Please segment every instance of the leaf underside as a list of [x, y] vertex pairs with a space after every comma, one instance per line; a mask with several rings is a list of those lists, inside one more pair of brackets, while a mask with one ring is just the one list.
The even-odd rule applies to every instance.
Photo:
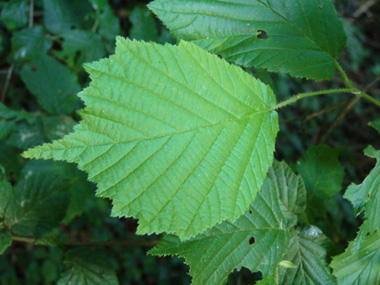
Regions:
[[24, 157], [63, 160], [78, 163], [78, 167], [89, 173], [89, 179], [97, 183], [97, 195], [113, 199], [113, 216], [132, 216], [139, 219], [138, 234], [145, 234], [166, 232], [178, 234], [181, 239], [189, 238], [228, 218], [234, 220], [244, 213], [254, 199], [273, 160], [275, 138], [278, 131], [277, 113], [271, 110], [275, 104], [275, 98], [270, 88], [236, 67], [190, 43], [182, 42], [178, 46], [150, 44], [118, 38], [115, 56], [86, 65], [92, 80], [90, 86], [78, 95], [85, 101], [86, 108], [79, 112], [83, 120], [74, 129], [73, 133], [58, 141], [35, 148], [24, 153]]
[[318, 80], [329, 79], [333, 77], [335, 69], [335, 59], [341, 54], [346, 42], [346, 37], [331, 0], [291, 0], [287, 1], [275, 0], [229, 0], [225, 1], [205, 0], [156, 0], [147, 6], [158, 16], [177, 38], [190, 41], [208, 50], [221, 55], [228, 60], [249, 67], [253, 66], [266, 68], [270, 71], [281, 72], [286, 72], [294, 76]]

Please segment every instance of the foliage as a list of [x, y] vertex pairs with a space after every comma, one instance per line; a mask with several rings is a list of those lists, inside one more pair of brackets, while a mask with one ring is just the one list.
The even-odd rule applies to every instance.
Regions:
[[0, 55], [1, 61], [0, 148], [0, 284], [34, 283], [59, 284], [182, 284], [191, 282], [197, 284], [379, 284], [379, 245], [378, 202], [380, 145], [376, 145], [380, 131], [379, 92], [376, 86], [380, 79], [379, 55], [374, 52], [373, 44], [380, 35], [364, 18], [371, 20], [372, 11], [380, 13], [379, 4], [358, 7], [346, 0], [264, 1], [159, 0], [149, 1], [91, 0], [16, 0], [0, 2]]

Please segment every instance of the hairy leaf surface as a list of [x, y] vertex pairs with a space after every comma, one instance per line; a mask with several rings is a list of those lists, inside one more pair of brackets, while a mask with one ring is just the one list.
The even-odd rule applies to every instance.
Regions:
[[206, 49], [221, 55], [228, 60], [247, 66], [264, 67], [271, 71], [286, 72], [294, 76], [319, 80], [332, 78], [335, 70], [334, 60], [339, 56], [345, 45], [346, 37], [331, 0], [291, 0], [287, 1], [275, 0], [229, 0], [225, 1], [217, 0], [156, 0], [148, 5], [171, 31], [178, 38], [193, 42]]
[[[283, 259], [283, 255], [288, 249], [290, 240], [294, 237], [295, 231], [291, 231], [298, 219], [289, 215], [302, 208], [305, 202], [306, 191], [304, 187], [292, 187], [296, 185], [303, 185], [302, 180], [293, 173], [285, 163], [275, 161], [259, 193], [247, 212], [235, 222], [225, 221], [202, 234], [183, 242], [177, 237], [172, 235], [165, 236], [161, 242], [150, 253], [156, 255], [177, 255], [185, 258], [190, 267], [190, 274], [193, 278], [193, 284], [221, 284], [225, 283], [230, 273], [235, 269], [239, 270], [244, 266], [253, 272], [261, 271], [263, 275], [273, 275], [279, 262]], [[281, 199], [282, 192], [287, 192], [289, 186], [294, 191], [294, 195], [285, 195], [289, 199]]]
[[380, 284], [380, 238], [379, 231], [375, 233], [364, 237], [364, 239], [358, 251], [355, 242], [351, 242], [345, 252], [333, 258], [331, 265], [333, 269], [333, 274], [338, 278], [338, 283], [343, 285], [348, 284], [358, 285], [365, 284]]
[[91, 85], [79, 95], [86, 102], [86, 108], [80, 112], [82, 120], [73, 133], [58, 141], [25, 152], [25, 157], [64, 160], [78, 163], [79, 168], [89, 172], [89, 179], [98, 184], [97, 195], [113, 199], [113, 215], [118, 216], [132, 216], [140, 219], [138, 234], [168, 232], [177, 234], [182, 238], [189, 238], [226, 219], [235, 220], [246, 211], [258, 192], [272, 163], [275, 139], [278, 129], [277, 113], [271, 110], [275, 103], [275, 98], [270, 88], [232, 65], [190, 43], [181, 42], [179, 46], [150, 44], [119, 38], [115, 55], [86, 66], [92, 78]]

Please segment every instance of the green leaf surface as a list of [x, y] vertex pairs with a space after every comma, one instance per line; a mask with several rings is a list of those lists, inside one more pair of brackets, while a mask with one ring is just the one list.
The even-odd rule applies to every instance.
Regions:
[[323, 145], [311, 146], [300, 159], [297, 163], [297, 170], [304, 180], [307, 191], [311, 197], [315, 196], [320, 199], [327, 200], [331, 198], [341, 190], [344, 173], [344, 169], [340, 163], [338, 158], [343, 148], [336, 148], [334, 149], [322, 144]]
[[93, 20], [91, 16], [93, 14], [93, 10], [90, 3], [88, 1], [66, 0], [44, 0], [44, 22], [47, 30], [55, 34], [58, 34], [65, 31], [77, 28], [90, 28], [92, 24]]
[[77, 248], [67, 252], [65, 256], [64, 263], [66, 270], [62, 274], [57, 284], [59, 285], [74, 284], [108, 285], [114, 285], [119, 284], [114, 270], [110, 266], [110, 261], [105, 255], [100, 252], [93, 251], [87, 248]]
[[99, 196], [111, 198], [114, 204], [113, 215], [139, 218], [138, 234], [167, 232], [177, 234], [182, 238], [189, 238], [226, 219], [236, 220], [249, 207], [261, 186], [273, 159], [274, 144], [278, 129], [277, 113], [271, 110], [275, 104], [275, 98], [270, 88], [245, 73], [239, 68], [228, 63], [190, 43], [181, 42], [179, 46], [150, 44], [118, 38], [116, 54], [107, 59], [87, 65], [92, 79], [91, 85], [80, 94], [87, 107], [80, 112], [82, 120], [73, 133], [51, 144], [46, 144], [24, 153], [24, 157], [63, 160], [78, 163], [79, 168], [89, 173], [89, 179], [97, 183]]
[[377, 157], [377, 162], [375, 166], [364, 180], [363, 183], [358, 185], [352, 184], [348, 187], [343, 197], [347, 199], [352, 203], [354, 210], [357, 215], [364, 211], [364, 215], [365, 219], [355, 240], [359, 246], [366, 234], [369, 233], [374, 233], [375, 231], [380, 232], [380, 219], [378, 218], [380, 215], [380, 194], [380, 151], [376, 151], [373, 147], [370, 146], [366, 148], [365, 153], [371, 157]]
[[379, 232], [374, 233], [376, 234], [366, 235], [358, 251], [355, 242], [351, 242], [349, 246], [344, 253], [334, 257], [330, 265], [332, 267], [334, 276], [336, 276], [339, 284], [343, 285], [348, 284], [352, 285], [371, 284], [380, 284], [380, 237]]
[[78, 99], [76, 95], [80, 88], [79, 84], [77, 82], [77, 77], [68, 68], [49, 56], [43, 56], [24, 65], [20, 74], [22, 79], [31, 93], [36, 96], [39, 104], [50, 114], [69, 114], [73, 112], [77, 103]]
[[13, 146], [21, 150], [25, 150], [29, 148], [34, 147], [43, 143], [46, 142], [40, 120], [38, 120], [35, 124], [31, 125], [27, 124], [23, 122], [19, 123], [12, 133], [11, 133], [6, 142], [8, 145]]
[[148, 5], [177, 38], [191, 41], [208, 50], [221, 55], [228, 60], [246, 66], [262, 67], [274, 72], [286, 72], [294, 76], [319, 80], [332, 78], [335, 71], [335, 60], [340, 54], [345, 46], [346, 38], [341, 24], [338, 18], [331, 0], [291, 0], [287, 1], [275, 0], [231, 0], [225, 1], [203, 0], [156, 0]]
[[46, 138], [51, 141], [54, 140], [60, 139], [66, 135], [70, 133], [71, 133], [73, 128], [76, 123], [71, 117], [51, 116], [47, 117], [43, 117], [42, 120], [43, 127]]
[[63, 38], [62, 51], [58, 51], [55, 53], [58, 57], [66, 62], [69, 66], [73, 67], [82, 68], [83, 63], [98, 60], [103, 57], [104, 57], [106, 53], [100, 36], [90, 31], [82, 30], [70, 30], [60, 34], [60, 37]]
[[132, 27], [130, 31], [130, 37], [137, 40], [152, 41], [157, 41], [158, 37], [158, 32], [155, 20], [153, 15], [150, 10], [145, 7], [141, 8], [142, 7], [137, 7], [132, 10], [129, 19], [132, 23]]
[[12, 50], [13, 58], [25, 60], [34, 59], [46, 54], [52, 45], [52, 40], [44, 35], [44, 31], [42, 26], [36, 25], [36, 26], [22, 30], [13, 34], [12, 40]]
[[56, 175], [52, 175], [51, 171], [53, 171], [51, 162], [45, 162], [49, 169], [46, 172], [43, 167], [37, 168], [31, 167], [32, 163], [26, 164], [23, 170], [19, 181], [14, 188], [14, 194], [6, 209], [5, 216], [5, 220], [9, 227], [15, 235], [26, 236], [38, 235], [48, 232], [59, 224], [65, 215], [68, 203], [68, 198], [67, 193], [62, 189], [65, 189], [65, 181], [60, 177]]
[[99, 27], [99, 34], [104, 38], [110, 41], [112, 41], [112, 45], [114, 45], [114, 41], [116, 36], [120, 35], [121, 33], [120, 19], [119, 18], [115, 16], [113, 11], [109, 5], [107, 5], [100, 9], [100, 10], [97, 16], [98, 23]]
[[11, 246], [12, 242], [12, 234], [8, 231], [2, 232], [4, 231], [0, 232], [0, 255], [2, 254]]
[[13, 0], [6, 3], [1, 12], [1, 16], [0, 20], [5, 23], [8, 29], [12, 30], [15, 29], [20, 28], [24, 26], [28, 23], [29, 1], [25, 0]]
[[[290, 241], [294, 235], [292, 229], [298, 220], [288, 214], [294, 212], [298, 205], [305, 202], [306, 191], [304, 187], [288, 188], [298, 184], [302, 184], [301, 179], [293, 174], [284, 162], [279, 163], [275, 161], [259, 193], [247, 212], [235, 222], [225, 221], [202, 234], [183, 242], [178, 237], [170, 235], [164, 237], [158, 246], [149, 252], [155, 255], [177, 255], [184, 258], [189, 266], [193, 284], [224, 284], [231, 272], [235, 269], [239, 270], [244, 266], [253, 272], [261, 271], [263, 275], [274, 275], [279, 262], [283, 259], [283, 254], [288, 251]], [[294, 194], [289, 196], [284, 194], [290, 199], [281, 199], [282, 191], [287, 192], [291, 189]], [[297, 201], [299, 196], [302, 201]]]
[[289, 268], [279, 267], [278, 280], [278, 284], [300, 284], [317, 285], [322, 284], [326, 285], [331, 284], [336, 284], [336, 282], [325, 262], [326, 254], [326, 250], [323, 246], [326, 240], [326, 238], [320, 229], [314, 226], [309, 226], [309, 227], [298, 230], [296, 235], [294, 235], [290, 242], [286, 252], [282, 258], [289, 261], [297, 266], [294, 268]]
[[9, 108], [2, 103], [0, 103], [0, 119], [11, 120], [18, 121], [22, 120], [26, 120], [29, 124], [33, 124], [36, 120], [36, 116], [24, 110], [13, 110]]
[[372, 127], [380, 134], [380, 117], [375, 120], [369, 123], [367, 124]]
[[8, 136], [12, 131], [14, 128], [14, 122], [0, 121], [0, 140], [2, 140]]

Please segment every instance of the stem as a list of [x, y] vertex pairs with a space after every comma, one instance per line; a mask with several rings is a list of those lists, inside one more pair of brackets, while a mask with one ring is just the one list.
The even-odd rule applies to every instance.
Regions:
[[339, 71], [343, 78], [345, 83], [349, 88], [353, 88], [353, 86], [350, 81], [347, 75], [341, 66], [337, 61], [335, 61], [335, 65], [338, 71]]
[[357, 94], [363, 97], [376, 105], [380, 107], [380, 102], [367, 94], [365, 92], [358, 90], [358, 92], [354, 94]]
[[[276, 105], [271, 109], [274, 110], [275, 110], [283, 107], [293, 103], [303, 98], [333, 93], [351, 93], [358, 92], [358, 90], [354, 88], [347, 88], [345, 89], [335, 89], [325, 90], [313, 92], [298, 94]], [[373, 99], [372, 96], [371, 99]]]

